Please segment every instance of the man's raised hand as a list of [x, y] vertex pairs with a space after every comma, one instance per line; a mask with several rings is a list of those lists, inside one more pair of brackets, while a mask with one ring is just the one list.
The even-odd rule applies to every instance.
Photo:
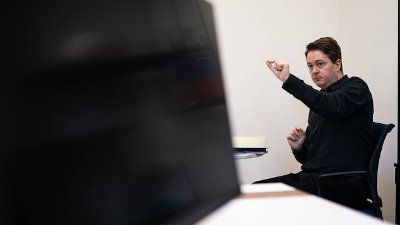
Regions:
[[290, 74], [289, 66], [288, 62], [284, 61], [276, 60], [268, 60], [267, 59], [266, 64], [268, 67], [274, 74], [277, 78], [283, 82], [286, 82]]

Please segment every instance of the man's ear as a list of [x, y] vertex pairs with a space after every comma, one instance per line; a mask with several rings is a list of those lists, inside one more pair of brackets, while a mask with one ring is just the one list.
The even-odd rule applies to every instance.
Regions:
[[335, 67], [337, 68], [337, 72], [338, 71], [341, 69], [342, 65], [341, 59], [337, 59], [335, 63]]

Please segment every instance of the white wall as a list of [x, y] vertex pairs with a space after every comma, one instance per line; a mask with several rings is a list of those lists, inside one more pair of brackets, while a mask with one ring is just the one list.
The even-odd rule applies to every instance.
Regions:
[[374, 120], [386, 123], [392, 122], [396, 125], [393, 131], [388, 135], [381, 158], [378, 177], [378, 190], [383, 199], [383, 212], [385, 220], [394, 221], [395, 201], [394, 164], [397, 158], [398, 106], [397, 92], [398, 56], [398, 2], [394, 0], [383, 0], [379, 1], [365, 0], [282, 0], [278, 1], [264, 0], [207, 0], [213, 5], [221, 62], [223, 70], [231, 124], [232, 134], [238, 136], [268, 136], [270, 149], [268, 154], [258, 158], [237, 161], [238, 175], [241, 183], [249, 183], [262, 179], [299, 171], [300, 165], [295, 160], [286, 142], [285, 135], [296, 125], [307, 126], [308, 108], [281, 88], [281, 82], [265, 67], [264, 60], [277, 58], [289, 61], [291, 72], [316, 88], [310, 78], [305, 61], [304, 51], [307, 44], [323, 36], [333, 36], [342, 47], [343, 64], [344, 72], [350, 76], [359, 76], [368, 83], [374, 98], [375, 106]]

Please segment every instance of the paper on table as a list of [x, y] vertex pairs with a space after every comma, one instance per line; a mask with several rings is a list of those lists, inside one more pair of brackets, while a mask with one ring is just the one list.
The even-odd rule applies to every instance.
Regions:
[[232, 142], [232, 144], [234, 148], [267, 148], [268, 138], [259, 136], [260, 137], [247, 137], [237, 136], [233, 136], [232, 138], [231, 136]]

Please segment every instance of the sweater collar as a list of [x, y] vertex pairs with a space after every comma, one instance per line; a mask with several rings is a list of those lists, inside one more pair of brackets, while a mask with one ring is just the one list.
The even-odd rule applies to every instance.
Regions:
[[339, 89], [339, 87], [349, 79], [347, 75], [344, 75], [343, 77], [331, 85], [325, 90], [323, 91], [330, 92], [334, 91], [338, 89]]

